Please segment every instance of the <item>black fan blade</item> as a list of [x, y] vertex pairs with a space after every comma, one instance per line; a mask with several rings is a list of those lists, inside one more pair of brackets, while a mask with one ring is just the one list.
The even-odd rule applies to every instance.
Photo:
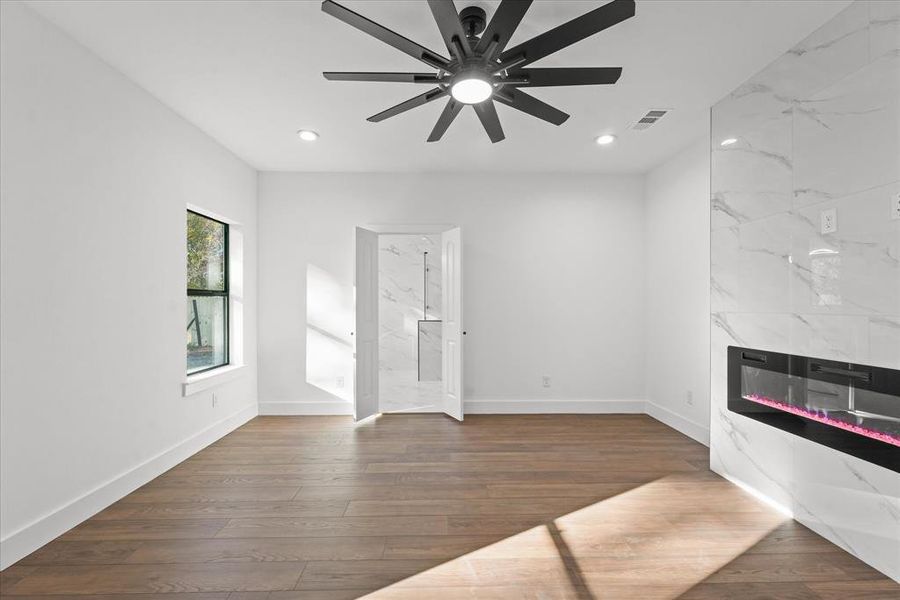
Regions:
[[448, 66], [449, 61], [441, 56], [402, 36], [330, 0], [324, 0], [322, 4], [323, 11], [360, 30], [439, 70]]
[[512, 83], [517, 87], [540, 87], [590, 85], [613, 84], [617, 82], [623, 69], [619, 67], [595, 67], [577, 68], [537, 68], [517, 70], [508, 72], [511, 79], [526, 78], [528, 83]]
[[448, 94], [447, 89], [435, 88], [426, 92], [401, 103], [368, 118], [367, 120], [371, 122], [379, 122], [414, 108], [425, 104]]
[[496, 143], [506, 138], [499, 120], [494, 103], [489, 98], [489, 100], [473, 105], [476, 112], [492, 143]]
[[439, 141], [449, 127], [452, 122], [459, 113], [463, 105], [451, 97], [448, 101], [437, 122], [427, 140], [429, 142]]
[[521, 56], [524, 60], [517, 64], [524, 65], [536, 61], [634, 16], [635, 12], [635, 0], [614, 0], [598, 8], [503, 52], [500, 57], [501, 62], [505, 63]]
[[[496, 39], [496, 45], [493, 51], [494, 56], [501, 53], [512, 36], [532, 2], [532, 0], [502, 0], [482, 35], [476, 48], [476, 55], [486, 52], [492, 42]], [[489, 61], [493, 57], [488, 57]]]
[[569, 115], [520, 90], [508, 88], [504, 88], [494, 94], [494, 99], [511, 107], [556, 125], [560, 125], [568, 119]]
[[[448, 50], [460, 61], [469, 53], [470, 49], [469, 43], [453, 0], [428, 0], [428, 3]], [[454, 38], [458, 38], [458, 45], [454, 42]], [[461, 52], [463, 56], [457, 56]]]
[[431, 84], [436, 84], [442, 81], [436, 74], [430, 73], [410, 73], [388, 72], [324, 72], [323, 75], [326, 79], [334, 81], [384, 82], [424, 83]]

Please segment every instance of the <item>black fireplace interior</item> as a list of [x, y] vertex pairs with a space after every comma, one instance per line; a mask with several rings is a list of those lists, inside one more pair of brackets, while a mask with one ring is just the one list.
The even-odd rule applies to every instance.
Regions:
[[887, 468], [900, 472], [900, 371], [891, 369], [729, 346], [728, 351], [728, 407], [731, 411]]

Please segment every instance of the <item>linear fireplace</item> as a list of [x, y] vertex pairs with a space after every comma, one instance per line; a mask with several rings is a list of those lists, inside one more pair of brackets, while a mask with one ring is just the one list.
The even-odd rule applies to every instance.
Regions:
[[891, 369], [729, 346], [728, 351], [728, 407], [731, 411], [893, 470], [900, 473], [900, 371]]

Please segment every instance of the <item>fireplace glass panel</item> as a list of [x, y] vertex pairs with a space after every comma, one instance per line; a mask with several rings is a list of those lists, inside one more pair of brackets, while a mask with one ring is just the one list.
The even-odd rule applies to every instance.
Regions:
[[728, 410], [768, 425], [885, 467], [900, 472], [900, 370], [731, 346], [728, 350]]
[[741, 395], [743, 399], [767, 408], [780, 410], [861, 435], [900, 446], [900, 396], [856, 388], [850, 380], [844, 385], [743, 365], [741, 369]]

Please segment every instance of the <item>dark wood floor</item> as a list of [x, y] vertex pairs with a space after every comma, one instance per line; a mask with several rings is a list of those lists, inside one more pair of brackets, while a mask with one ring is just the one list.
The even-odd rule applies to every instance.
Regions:
[[3, 598], [97, 594], [108, 598], [194, 600], [331, 600], [357, 598], [442, 599], [684, 599], [775, 598], [780, 600], [900, 598], [900, 586], [803, 527], [792, 522], [707, 470], [707, 449], [646, 416], [471, 416], [462, 424], [437, 415], [389, 415], [356, 427], [345, 417], [259, 417], [1, 573]]

